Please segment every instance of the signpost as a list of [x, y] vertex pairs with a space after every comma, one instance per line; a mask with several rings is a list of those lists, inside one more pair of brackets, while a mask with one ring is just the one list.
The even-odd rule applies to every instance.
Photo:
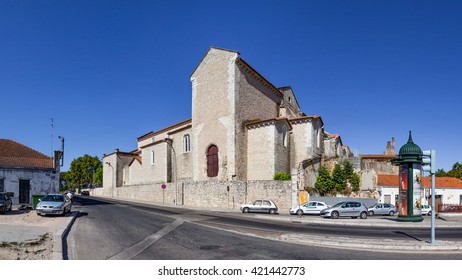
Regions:
[[162, 184], [161, 187], [163, 191], [163, 204], [165, 204], [165, 193], [166, 185], [164, 184]]

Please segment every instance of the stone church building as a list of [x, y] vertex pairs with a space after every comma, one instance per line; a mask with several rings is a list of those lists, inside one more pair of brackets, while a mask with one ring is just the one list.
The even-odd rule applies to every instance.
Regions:
[[[163, 129], [140, 136], [137, 140], [137, 147], [133, 151], [123, 152], [117, 149], [112, 153], [104, 155], [103, 188], [95, 190], [96, 194], [131, 199], [138, 199], [167, 204], [238, 209], [241, 203], [264, 198], [275, 200], [282, 212], [286, 211], [292, 204], [297, 203], [298, 191], [304, 187], [314, 185], [316, 173], [324, 154], [324, 125], [320, 116], [303, 114], [291, 87], [276, 87], [243, 59], [238, 52], [219, 48], [211, 47], [197, 66], [190, 77], [192, 88], [192, 118], [177, 123]], [[273, 176], [277, 171], [292, 174], [292, 181], [272, 181]]]

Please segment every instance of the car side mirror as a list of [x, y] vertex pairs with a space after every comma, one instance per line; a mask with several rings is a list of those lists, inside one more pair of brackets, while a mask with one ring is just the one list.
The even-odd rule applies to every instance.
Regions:
[[341, 208], [345, 208], [345, 205], [342, 205]]

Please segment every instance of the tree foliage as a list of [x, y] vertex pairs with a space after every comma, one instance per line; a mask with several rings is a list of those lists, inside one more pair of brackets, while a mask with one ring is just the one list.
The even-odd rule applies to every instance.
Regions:
[[89, 155], [85, 154], [84, 156], [74, 159], [71, 164], [69, 171], [65, 172], [63, 179], [65, 182], [63, 189], [80, 189], [83, 187], [93, 185], [102, 185], [102, 164], [97, 156], [93, 157]]
[[334, 184], [332, 178], [328, 169], [323, 166], [322, 165], [319, 169], [317, 178], [315, 184], [315, 189], [319, 194], [323, 196], [324, 195], [330, 194], [334, 187]]
[[454, 163], [456, 164], [453, 164], [452, 168], [450, 171], [446, 172], [442, 169], [438, 169], [436, 173], [435, 172], [435, 176], [440, 177], [454, 177], [462, 180], [462, 164], [458, 162]]
[[350, 161], [345, 161], [341, 164], [336, 164], [331, 174], [327, 168], [323, 166], [320, 167], [314, 188], [320, 195], [334, 195], [338, 193], [349, 195], [352, 191], [356, 192], [359, 191], [360, 182], [360, 178], [359, 174], [355, 173], [352, 165]]
[[343, 193], [345, 190], [347, 186], [347, 183], [345, 171], [342, 165], [336, 164], [332, 172], [332, 179], [334, 186], [335, 190], [340, 193]]

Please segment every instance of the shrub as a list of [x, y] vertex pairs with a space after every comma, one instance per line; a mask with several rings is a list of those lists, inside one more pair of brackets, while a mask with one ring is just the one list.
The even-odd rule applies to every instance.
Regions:
[[283, 181], [287, 180], [291, 180], [291, 175], [287, 173], [283, 172], [277, 172], [277, 173], [273, 175], [273, 179], [275, 180], [279, 180]]

